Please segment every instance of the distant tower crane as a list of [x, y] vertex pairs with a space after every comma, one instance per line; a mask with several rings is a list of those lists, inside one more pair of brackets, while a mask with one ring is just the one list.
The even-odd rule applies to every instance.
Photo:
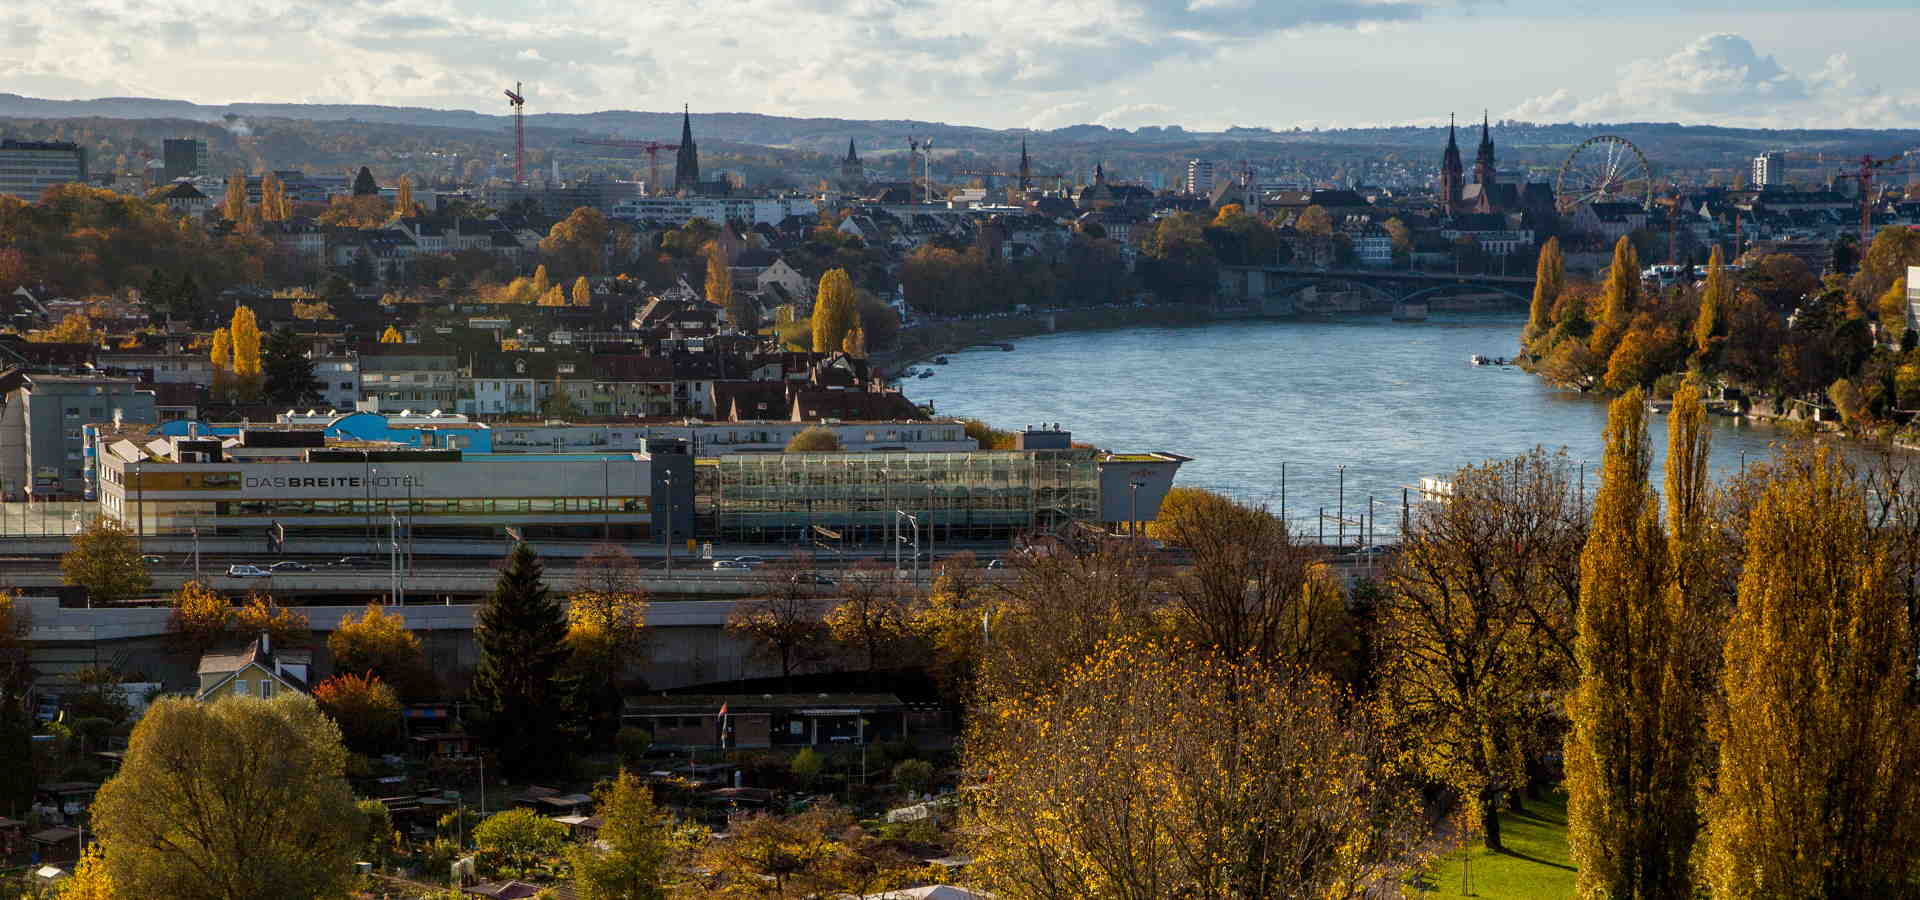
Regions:
[[659, 194], [659, 174], [657, 154], [662, 151], [676, 151], [681, 145], [648, 140], [644, 141], [626, 140], [610, 138], [601, 139], [585, 138], [574, 138], [573, 143], [577, 144], [643, 152], [649, 157], [650, 175], [647, 188], [651, 194]]
[[525, 167], [524, 124], [524, 97], [521, 91], [521, 82], [516, 82], [515, 88], [504, 92], [510, 103], [514, 118], [515, 146], [514, 169], [514, 184], [523, 188], [526, 184]]
[[1879, 169], [1902, 160], [1907, 154], [1903, 153], [1877, 160], [1870, 156], [1861, 156], [1857, 170], [1840, 170], [1836, 175], [1857, 179], [1860, 205], [1860, 224], [1859, 251], [1863, 259], [1872, 238], [1871, 227], [1871, 213], [1873, 205], [1871, 194], [1871, 182]]
[[[1010, 197], [1024, 197], [1027, 191], [1031, 190], [1033, 183], [1036, 179], [1052, 179], [1056, 184], [1067, 177], [1064, 173], [1034, 172], [1024, 138], [1021, 147], [1021, 154], [1017, 171], [966, 169], [956, 170], [953, 174], [963, 176], [977, 176], [986, 179], [998, 177], [1015, 179], [1014, 186], [1010, 192]], [[983, 186], [990, 188], [992, 184], [988, 183]]]

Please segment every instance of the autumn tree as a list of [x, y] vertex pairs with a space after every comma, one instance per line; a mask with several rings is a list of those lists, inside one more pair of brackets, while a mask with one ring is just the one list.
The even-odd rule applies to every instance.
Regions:
[[512, 778], [553, 771], [565, 763], [567, 712], [564, 699], [572, 693], [568, 678], [561, 677], [568, 656], [566, 616], [543, 582], [543, 567], [533, 549], [519, 542], [505, 561], [494, 590], [477, 615], [475, 634], [481, 657], [469, 690], [484, 733], [499, 753], [503, 769]]
[[620, 682], [630, 667], [641, 657], [647, 641], [646, 618], [651, 599], [643, 584], [639, 565], [616, 544], [598, 546], [579, 562], [575, 588], [568, 596], [567, 613], [570, 668], [581, 692], [580, 698], [597, 737], [609, 736], [619, 728]]
[[[32, 617], [24, 599], [14, 590], [0, 590], [0, 757], [24, 761], [32, 757], [32, 740], [36, 730], [29, 703], [35, 672], [31, 662], [29, 638], [32, 630]], [[0, 814], [23, 818], [32, 803], [37, 780], [32, 766], [0, 766]]]
[[119, 896], [176, 898], [180, 900], [301, 900], [344, 895], [362, 824], [344, 776], [347, 756], [336, 727], [305, 694], [286, 693], [269, 700], [230, 695], [205, 703], [182, 697], [155, 700], [133, 731], [119, 772], [102, 787], [90, 810], [93, 831], [104, 846], [107, 868]]
[[311, 642], [310, 622], [305, 615], [282, 606], [270, 594], [254, 591], [233, 612], [231, 627], [239, 636], [249, 638], [265, 634], [277, 648], [303, 646]]
[[983, 577], [978, 560], [969, 550], [946, 556], [935, 564], [932, 584], [924, 597], [916, 598], [909, 612], [909, 625], [914, 640], [927, 649], [928, 657], [924, 664], [945, 695], [957, 702], [970, 699], [975, 678], [997, 610], [997, 593]]
[[1087, 549], [1055, 544], [1019, 557], [1012, 565], [1014, 578], [998, 583], [998, 595], [993, 602], [992, 627], [976, 677], [980, 699], [1028, 696], [1052, 691], [1070, 669], [1109, 640], [1160, 630], [1163, 598], [1158, 581], [1161, 575], [1147, 552], [1134, 542], [1109, 542]]
[[379, 338], [379, 343], [386, 344], [399, 344], [404, 342], [404, 337], [395, 325], [388, 325], [381, 334]]
[[84, 312], [70, 312], [63, 317], [60, 322], [50, 329], [36, 330], [29, 332], [27, 336], [30, 342], [41, 343], [67, 343], [98, 344], [104, 337], [104, 332], [94, 327], [92, 320]]
[[1528, 343], [1551, 329], [1553, 324], [1551, 313], [1565, 287], [1564, 258], [1557, 237], [1553, 237], [1541, 248], [1536, 267], [1536, 279], [1531, 301], [1529, 318], [1523, 334], [1523, 343]]
[[[889, 562], [881, 560], [861, 560], [844, 572], [837, 587], [842, 599], [828, 610], [824, 618], [828, 633], [836, 642], [856, 653], [862, 669], [869, 674], [891, 659], [892, 653], [908, 635], [908, 613], [901, 582]], [[812, 573], [796, 573], [795, 578], [809, 579]]]
[[[1693, 799], [1702, 712], [1689, 660], [1675, 656], [1698, 649], [1682, 641], [1686, 597], [1670, 595], [1668, 541], [1661, 531], [1657, 502], [1649, 483], [1651, 463], [1644, 394], [1635, 389], [1615, 399], [1609, 409], [1601, 486], [1594, 500], [1590, 534], [1582, 558], [1582, 581], [1575, 646], [1579, 680], [1567, 704], [1571, 727], [1565, 750], [1569, 804], [1569, 837], [1582, 896], [1691, 898], [1689, 863], [1697, 821]], [[1706, 447], [1704, 412], [1695, 389], [1687, 387], [1676, 400], [1673, 421], [1683, 443], [1674, 446], [1674, 470], [1693, 481], [1670, 486], [1694, 497], [1677, 503], [1689, 515], [1698, 516]]]
[[597, 813], [602, 820], [597, 841], [576, 843], [566, 850], [573, 876], [574, 893], [582, 900], [665, 900], [674, 857], [685, 847], [671, 818], [654, 804], [651, 786], [636, 776], [624, 771], [597, 792]]
[[784, 452], [797, 453], [835, 452], [843, 449], [838, 433], [823, 426], [811, 426], [796, 433], [784, 447]]
[[417, 215], [410, 178], [403, 176], [399, 179], [396, 189], [396, 198], [394, 206], [394, 214], [398, 217], [405, 217]]
[[1299, 215], [1294, 224], [1295, 229], [1303, 234], [1322, 238], [1331, 237], [1333, 230], [1333, 223], [1331, 215], [1325, 208], [1318, 205], [1310, 205]]
[[244, 378], [256, 377], [261, 374], [261, 334], [254, 314], [250, 307], [240, 305], [234, 312], [229, 330], [232, 349], [232, 367], [235, 374]]
[[1778, 465], [1753, 510], [1746, 531], [1746, 555], [1725, 647], [1723, 676], [1724, 712], [1714, 717], [1712, 730], [1719, 747], [1717, 780], [1706, 806], [1706, 852], [1701, 875], [1715, 897], [1909, 897], [1920, 871], [1920, 784], [1906, 775], [1920, 765], [1920, 726], [1911, 695], [1915, 649], [1907, 612], [1888, 565], [1887, 547], [1869, 531], [1866, 502], [1851, 466], [1823, 448], [1798, 452]]
[[402, 707], [394, 690], [377, 676], [347, 673], [327, 679], [314, 686], [313, 694], [322, 709], [339, 725], [345, 746], [355, 752], [371, 755], [392, 749], [400, 736], [402, 721]]
[[544, 816], [532, 809], [516, 807], [488, 817], [474, 828], [473, 839], [480, 852], [480, 861], [485, 872], [499, 877], [516, 878], [530, 876], [546, 860], [560, 854], [564, 848], [568, 837], [567, 826]]
[[795, 815], [739, 814], [730, 817], [725, 839], [708, 842], [702, 849], [694, 868], [709, 875], [700, 896], [723, 898], [791, 898], [861, 896], [908, 885], [921, 871], [916, 861], [875, 842], [846, 810], [824, 802]]
[[223, 596], [203, 582], [188, 580], [171, 596], [171, 611], [166, 628], [174, 642], [190, 653], [197, 654], [223, 640], [229, 633], [234, 613], [232, 604]]
[[215, 330], [211, 341], [210, 360], [216, 371], [221, 372], [231, 369], [233, 360], [233, 348], [230, 331], [223, 327]]
[[71, 539], [71, 549], [61, 557], [62, 583], [86, 588], [90, 604], [102, 606], [115, 605], [137, 599], [151, 586], [151, 579], [142, 560], [137, 538], [127, 525], [112, 517], [103, 515], [95, 517]]
[[350, 612], [328, 636], [327, 643], [335, 672], [360, 674], [379, 678], [406, 700], [417, 701], [430, 695], [434, 685], [434, 678], [425, 658], [420, 638], [406, 627], [405, 619], [377, 602], [370, 602], [357, 620]]
[[1062, 900], [1084, 897], [1351, 897], [1393, 894], [1419, 857], [1416, 848], [1425, 830], [1414, 795], [1384, 771], [1377, 737], [1347, 699], [1323, 677], [1205, 653], [1182, 643], [1123, 637], [1102, 645], [1046, 693], [997, 700], [970, 721], [963, 762], [970, 793], [961, 829], [978, 878], [997, 895]]
[[283, 221], [291, 217], [291, 205], [286, 195], [284, 185], [276, 173], [268, 172], [261, 178], [261, 192], [260, 217], [266, 221]]
[[592, 307], [592, 290], [585, 275], [577, 277], [571, 288], [571, 305], [575, 307]]
[[[614, 237], [614, 229], [603, 212], [591, 207], [579, 207], [551, 228], [548, 235], [538, 243], [541, 253], [554, 262], [562, 274], [596, 275], [604, 271], [609, 246]], [[536, 292], [543, 295], [549, 286], [543, 283]], [[536, 281], [545, 281], [544, 277], [537, 277]]]
[[726, 250], [715, 240], [707, 244], [703, 251], [706, 262], [706, 267], [704, 291], [708, 302], [724, 311], [731, 307], [733, 292], [733, 283]]
[[1725, 330], [1724, 314], [1732, 299], [1731, 288], [1720, 247], [1715, 245], [1709, 259], [1706, 282], [1700, 297], [1700, 306], [1693, 326], [1692, 335], [1696, 350], [1703, 358], [1712, 352], [1715, 337]]
[[1537, 450], [1526, 456], [1464, 468], [1454, 476], [1451, 498], [1416, 512], [1384, 579], [1386, 587], [1376, 611], [1379, 694], [1375, 705], [1407, 743], [1409, 760], [1428, 776], [1454, 788], [1473, 808], [1487, 848], [1500, 850], [1499, 804], [1530, 783], [1535, 760], [1547, 753], [1557, 690], [1569, 681], [1585, 517], [1566, 457]]
[[1597, 356], [1610, 359], [1616, 345], [1626, 334], [1634, 314], [1641, 306], [1642, 278], [1637, 252], [1629, 237], [1623, 235], [1616, 243], [1611, 264], [1599, 299], [1600, 315], [1599, 327], [1593, 333], [1590, 348]]
[[840, 349], [847, 333], [857, 326], [854, 289], [850, 278], [844, 269], [832, 269], [821, 277], [816, 295], [811, 325], [814, 352], [832, 352]]
[[117, 900], [123, 896], [115, 887], [115, 883], [106, 865], [98, 842], [87, 845], [70, 878], [60, 884], [53, 900]]
[[247, 179], [244, 173], [236, 172], [229, 175], [226, 184], [221, 206], [221, 215], [227, 220], [237, 224], [245, 219], [248, 206], [246, 185]]
[[815, 586], [799, 577], [806, 563], [790, 560], [783, 564], [769, 566], [761, 571], [757, 595], [737, 602], [726, 623], [727, 630], [747, 640], [756, 654], [778, 663], [782, 677], [790, 692], [793, 673], [818, 657], [828, 633], [823, 618], [826, 608], [824, 601], [816, 595]]

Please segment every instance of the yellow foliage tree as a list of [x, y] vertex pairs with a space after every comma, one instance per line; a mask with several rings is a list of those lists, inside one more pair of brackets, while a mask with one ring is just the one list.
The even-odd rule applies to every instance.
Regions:
[[1542, 247], [1536, 267], [1536, 281], [1531, 301], [1529, 318], [1523, 334], [1523, 343], [1529, 343], [1552, 328], [1552, 312], [1565, 286], [1564, 259], [1557, 237], [1553, 237]]
[[733, 287], [730, 267], [725, 250], [715, 241], [709, 241], [705, 248], [706, 263], [705, 294], [707, 301], [724, 310], [730, 307], [733, 297]]
[[538, 299], [538, 305], [545, 307], [559, 307], [569, 305], [569, 301], [562, 287], [558, 285], [553, 285]]
[[108, 870], [101, 853], [100, 845], [96, 843], [88, 845], [70, 879], [60, 885], [55, 900], [116, 900], [120, 896], [116, 893], [113, 879]]
[[234, 312], [229, 330], [232, 356], [232, 367], [235, 374], [244, 377], [258, 376], [261, 372], [261, 334], [254, 314], [250, 307], [240, 306]]
[[385, 344], [398, 344], [404, 342], [404, 338], [400, 331], [394, 325], [390, 325], [385, 328], [380, 337], [379, 342]]
[[246, 174], [237, 172], [230, 175], [227, 180], [225, 194], [222, 201], [221, 210], [224, 218], [237, 224], [245, 219], [248, 205], [246, 182]]
[[533, 298], [539, 298], [546, 295], [552, 286], [549, 274], [545, 264], [538, 264], [529, 284], [529, 292]]
[[275, 646], [290, 647], [307, 645], [311, 638], [310, 623], [305, 615], [279, 605], [271, 595], [256, 592], [249, 595], [247, 604], [234, 611], [231, 627], [242, 637], [266, 634]]
[[410, 179], [403, 175], [399, 180], [396, 190], [395, 213], [396, 217], [406, 217], [415, 215], [416, 211]]
[[1700, 308], [1694, 324], [1693, 335], [1696, 350], [1704, 355], [1711, 351], [1714, 337], [1723, 329], [1722, 319], [1730, 304], [1732, 297], [1721, 248], [1717, 244], [1711, 252], [1705, 286], [1700, 299]]
[[846, 270], [837, 268], [828, 271], [820, 278], [811, 323], [811, 330], [814, 352], [830, 352], [840, 349], [848, 332], [857, 327], [858, 322], [854, 291], [851, 279]]
[[93, 327], [91, 319], [82, 312], [70, 312], [53, 328], [31, 332], [28, 337], [30, 342], [43, 343], [74, 343], [97, 344], [104, 336], [103, 332]]
[[191, 652], [197, 653], [218, 642], [228, 634], [234, 611], [228, 600], [202, 581], [187, 581], [173, 594], [167, 630], [174, 640]]
[[587, 279], [584, 275], [576, 279], [571, 289], [571, 302], [574, 307], [590, 307], [592, 303], [592, 291]]

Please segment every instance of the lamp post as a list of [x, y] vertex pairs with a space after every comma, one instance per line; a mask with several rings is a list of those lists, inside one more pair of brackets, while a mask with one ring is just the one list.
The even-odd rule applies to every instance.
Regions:
[[390, 598], [395, 605], [404, 606], [404, 598], [401, 592], [401, 548], [399, 536], [399, 521], [396, 513], [389, 510], [390, 527], [389, 532], [389, 546], [391, 593]]
[[666, 508], [667, 514], [665, 544], [665, 550], [666, 572], [671, 576], [673, 559], [674, 526], [673, 507], [674, 496], [673, 487], [673, 473], [670, 469], [663, 472], [663, 476], [668, 494]]
[[1344, 476], [1345, 464], [1337, 465], [1339, 480], [1337, 515], [1338, 545], [1344, 547], [1344, 528], [1345, 524], [1344, 515]]
[[895, 521], [896, 541], [895, 539], [896, 575], [899, 571], [899, 546], [902, 542], [902, 536], [898, 534], [898, 522], [901, 517], [905, 517], [912, 526], [913, 540], [912, 564], [913, 562], [912, 578], [917, 586], [919, 568], [918, 563], [920, 555], [919, 544], [919, 530], [918, 515], [897, 508]]

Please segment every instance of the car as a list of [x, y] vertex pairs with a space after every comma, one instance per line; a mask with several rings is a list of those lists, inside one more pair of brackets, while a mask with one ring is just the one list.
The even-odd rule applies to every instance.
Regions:
[[354, 567], [364, 565], [367, 561], [363, 558], [350, 556], [341, 558], [322, 564], [328, 567]]
[[998, 559], [993, 559], [986, 564], [986, 568], [990, 570], [997, 570], [1006, 568], [1004, 560]]
[[146, 554], [141, 557], [141, 562], [145, 565], [162, 565], [165, 561], [161, 555], [153, 554]]
[[767, 561], [765, 557], [754, 555], [735, 556], [734, 561], [746, 564], [750, 567], [764, 565]]
[[312, 565], [296, 561], [279, 561], [268, 567], [272, 573], [289, 572], [309, 572], [313, 570]]
[[229, 566], [227, 573], [229, 577], [269, 577], [274, 573], [258, 566], [237, 564]]
[[830, 577], [817, 573], [805, 572], [793, 575], [790, 583], [799, 584], [806, 584], [826, 586], [837, 586], [837, 581]]
[[717, 571], [725, 570], [740, 571], [751, 571], [752, 565], [735, 560], [722, 559], [713, 561], [711, 565], [711, 569]]

